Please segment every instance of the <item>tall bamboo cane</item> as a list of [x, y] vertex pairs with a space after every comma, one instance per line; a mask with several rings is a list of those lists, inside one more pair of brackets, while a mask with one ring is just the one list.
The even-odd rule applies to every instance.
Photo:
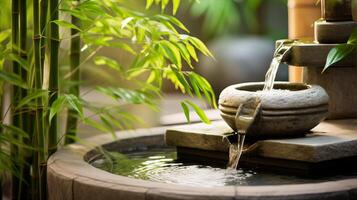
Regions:
[[[45, 139], [48, 137], [46, 137], [43, 125], [44, 123], [44, 113], [43, 111], [44, 103], [41, 98], [36, 100], [37, 109], [36, 107], [36, 116], [35, 133], [33, 139], [33, 146], [39, 150], [34, 154], [33, 163], [33, 169], [32, 188], [34, 192], [32, 198], [41, 200], [46, 198], [47, 193], [46, 190], [46, 161], [47, 157], [46, 153], [47, 149]], [[33, 0], [34, 32], [33, 44], [34, 46], [34, 53], [35, 81], [35, 90], [42, 90], [43, 74], [43, 67], [41, 59], [42, 55], [41, 49], [42, 51], [41, 41], [42, 37], [41, 32], [40, 7], [40, 3], [39, 0]]]
[[[73, 84], [68, 91], [72, 94], [78, 97], [80, 92], [79, 87], [80, 75], [80, 71], [78, 67], [80, 63], [80, 38], [79, 31], [76, 29], [71, 29], [71, 34], [70, 59], [70, 69], [72, 74], [71, 76], [71, 80]], [[66, 131], [65, 144], [69, 144], [74, 142], [74, 138], [76, 135], [78, 118], [74, 109], [69, 109], [68, 113]], [[73, 15], [70, 22], [78, 27], [80, 26], [80, 20], [74, 16]], [[76, 1], [79, 3], [79, 0]]]
[[[49, 106], [51, 106], [54, 101], [58, 98], [59, 80], [58, 58], [59, 44], [59, 29], [58, 25], [52, 22], [50, 26], [50, 35], [49, 33], [50, 41], [50, 45], [49, 43], [50, 48], [49, 61], [50, 65], [49, 88]], [[54, 116], [51, 121], [49, 132], [49, 139], [48, 143], [49, 155], [51, 155], [56, 151], [57, 147], [57, 140], [58, 130], [57, 116]], [[50, 17], [50, 21], [58, 20], [58, 0], [49, 0]]]
[[[30, 168], [31, 158], [31, 153], [25, 149], [19, 146], [19, 157], [21, 157], [21, 162], [24, 161], [25, 163], [20, 164], [20, 172], [21, 180], [19, 188], [18, 199], [25, 199], [30, 193], [29, 185], [31, 182]], [[27, 61], [27, 5], [26, 0], [20, 0], [19, 5], [19, 54], [22, 59]], [[31, 138], [31, 132], [32, 134], [30, 119], [30, 113], [24, 112], [24, 108], [19, 108], [19, 112], [21, 117], [21, 127], [25, 132], [29, 134], [29, 138]], [[25, 66], [21, 66], [19, 70], [20, 70], [21, 77], [24, 82], [28, 81], [27, 80], [27, 72], [28, 71], [24, 70]], [[25, 89], [21, 89], [21, 93], [19, 98], [21, 99], [27, 95], [28, 91]], [[30, 141], [27, 140], [23, 142], [29, 145]]]
[[[11, 24], [12, 32], [11, 43], [12, 41], [12, 52], [17, 55], [18, 55], [19, 33], [19, 0], [12, 0], [12, 20]], [[12, 194], [16, 194], [12, 196], [13, 199], [17, 199], [16, 193], [17, 195], [19, 192], [19, 185], [20, 181], [19, 178], [13, 175], [12, 178]], [[13, 89], [12, 97], [13, 109], [17, 104], [19, 100], [21, 90], [18, 86], [14, 86]], [[13, 111], [12, 122], [14, 126], [19, 127], [20, 127], [21, 123], [21, 119], [20, 115], [16, 114], [14, 110]], [[19, 75], [20, 75], [20, 67], [18, 62], [14, 61], [12, 63], [12, 68], [13, 72]], [[17, 158], [18, 154], [18, 149], [16, 145], [11, 145], [11, 155], [13, 158]], [[14, 167], [17, 168], [16, 164]]]
[[[47, 22], [48, 8], [48, 0], [41, 0], [40, 8], [40, 26], [41, 36], [46, 35], [46, 26]], [[46, 39], [43, 37], [42, 36], [40, 41], [41, 51], [41, 64], [42, 68], [44, 66], [44, 62], [45, 58], [46, 47], [45, 42], [46, 44]]]

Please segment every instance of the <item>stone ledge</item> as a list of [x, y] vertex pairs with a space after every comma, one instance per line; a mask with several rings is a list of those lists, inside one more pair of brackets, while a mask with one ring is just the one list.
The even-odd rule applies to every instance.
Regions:
[[[301, 138], [281, 139], [257, 141], [256, 156], [271, 158], [315, 163], [348, 157], [357, 156], [357, 122], [356, 118], [351, 120], [332, 120], [323, 122], [313, 129], [311, 134]], [[166, 135], [166, 143], [171, 146], [176, 146], [215, 151], [221, 151], [228, 152], [229, 143], [223, 138], [232, 133], [232, 129], [228, 127], [224, 121], [215, 121], [211, 125], [199, 124], [188, 125], [177, 128], [167, 130]]]
[[317, 41], [320, 43], [330, 43], [334, 44], [339, 43], [347, 43], [348, 40], [350, 36], [353, 31], [357, 26], [357, 23], [353, 21], [332, 22], [320, 21], [316, 21], [315, 24], [314, 28], [315, 32], [315, 41]]
[[[306, 67], [321, 67], [325, 66], [325, 62], [328, 54], [331, 49], [337, 46], [337, 44], [320, 44], [312, 42], [303, 42], [301, 43], [293, 44], [291, 49], [289, 53], [288, 53], [283, 57], [282, 62], [290, 65]], [[333, 67], [356, 67], [357, 63], [352, 55], [347, 57], [341, 61], [331, 66]]]

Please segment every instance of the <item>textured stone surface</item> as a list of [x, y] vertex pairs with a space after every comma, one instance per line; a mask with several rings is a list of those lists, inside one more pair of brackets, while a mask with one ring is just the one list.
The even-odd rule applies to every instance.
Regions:
[[357, 67], [343, 68], [332, 68], [321, 74], [322, 67], [320, 68], [308, 68], [310, 67], [304, 69], [304, 82], [311, 84], [317, 84], [324, 88], [328, 94], [330, 98], [329, 107], [329, 119], [357, 118], [357, 105], [356, 107], [357, 97], [356, 90], [355, 88], [357, 84]]
[[330, 22], [322, 21], [317, 21], [314, 26], [315, 30], [315, 41], [317, 41], [320, 43], [329, 43], [333, 44], [340, 43], [347, 43], [348, 40], [350, 36], [353, 31], [357, 26], [357, 23], [353, 21]]
[[[325, 121], [312, 130], [314, 134], [310, 134], [302, 138], [271, 140], [258, 141], [256, 151], [257, 155], [263, 157], [299, 161], [309, 162], [313, 163], [348, 157], [357, 156], [357, 120], [339, 120], [335, 121]], [[169, 129], [166, 134], [166, 140], [169, 145], [203, 149], [217, 151], [228, 151], [228, 142], [222, 139], [223, 137], [232, 131], [223, 121], [219, 122], [215, 122], [207, 128], [207, 125], [201, 124], [189, 125], [181, 128], [173, 129]]]
[[[336, 47], [336, 44], [319, 44], [311, 42], [304, 42], [294, 44], [291, 49], [290, 52], [286, 53], [281, 61], [287, 64], [297, 66], [316, 67], [320, 67], [325, 65], [326, 59], [329, 52], [332, 48]], [[357, 65], [356, 60], [351, 56], [333, 65], [335, 67], [351, 67]]]
[[276, 82], [273, 88], [281, 90], [275, 90], [268, 92], [255, 92], [258, 90], [262, 90], [264, 83], [254, 83], [243, 83], [230, 86], [223, 90], [219, 98], [219, 107], [221, 116], [234, 131], [235, 127], [235, 116], [239, 105], [251, 98], [258, 97], [260, 98], [262, 103], [261, 110], [258, 114], [256, 119], [251, 128], [251, 133], [246, 137], [255, 138], [271, 138], [299, 136], [303, 135], [322, 121], [328, 115], [328, 104], [329, 98], [326, 92], [320, 86], [314, 85], [295, 84], [284, 82]]

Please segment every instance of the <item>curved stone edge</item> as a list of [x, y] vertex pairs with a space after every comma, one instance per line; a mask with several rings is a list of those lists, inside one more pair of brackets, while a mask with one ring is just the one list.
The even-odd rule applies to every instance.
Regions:
[[[248, 82], [246, 83], [241, 83], [232, 85], [225, 88], [221, 93], [219, 97], [219, 105], [225, 107], [238, 108], [239, 104], [244, 101], [252, 97], [259, 97], [262, 101], [262, 109], [274, 110], [297, 109], [304, 109], [328, 104], [329, 100], [328, 94], [326, 92], [321, 86], [315, 85], [306, 85], [309, 87], [307, 89], [295, 91], [286, 91], [282, 93], [270, 92], [266, 92], [262, 93], [254, 91], [248, 91], [240, 89], [249, 86], [263, 86], [265, 82]], [[290, 86], [292, 87], [296, 85], [305, 85], [305, 84], [285, 82], [280, 82], [275, 82], [275, 85]]]
[[[231, 186], [210, 188], [198, 187], [192, 187], [170, 184], [159, 183], [135, 179], [117, 175], [95, 168], [84, 161], [84, 155], [91, 150], [93, 146], [83, 144], [90, 144], [103, 145], [113, 142], [112, 136], [108, 135], [93, 136], [80, 144], [78, 143], [62, 148], [49, 158], [47, 170], [49, 200], [86, 200], [103, 199], [110, 200], [119, 199], [132, 200], [189, 199], [205, 200], [210, 199], [217, 199], [221, 200], [230, 199], [285, 199], [289, 198], [300, 199], [340, 199], [357, 199], [357, 179], [352, 179], [311, 184], [289, 185], [261, 186], [241, 186], [235, 187]], [[166, 130], [173, 127], [160, 127], [156, 128], [119, 132], [117, 134], [118, 139], [127, 139], [163, 135]]]

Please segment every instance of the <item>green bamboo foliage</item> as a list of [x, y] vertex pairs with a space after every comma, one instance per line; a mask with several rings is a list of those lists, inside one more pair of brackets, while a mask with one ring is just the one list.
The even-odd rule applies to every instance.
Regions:
[[[80, 71], [79, 67], [80, 61], [80, 33], [78, 29], [71, 28], [71, 35], [70, 58], [70, 71], [71, 75], [70, 80], [72, 81], [72, 85], [69, 89], [69, 93], [74, 95], [78, 97], [80, 94], [79, 82], [80, 80]], [[69, 144], [74, 142], [74, 137], [76, 136], [78, 119], [76, 110], [74, 109], [69, 109], [68, 112], [66, 131], [65, 144]], [[71, 21], [72, 24], [78, 27], [80, 27], [80, 19], [74, 16], [72, 16]], [[79, 3], [79, 0], [76, 1]]]
[[[49, 40], [50, 40], [49, 45], [50, 49], [49, 58], [50, 71], [49, 80], [49, 107], [57, 100], [59, 91], [58, 92], [59, 86], [59, 71], [58, 62], [59, 40], [59, 28], [57, 24], [52, 22], [58, 20], [58, 0], [50, 0], [49, 5], [50, 13], [49, 13], [51, 24], [50, 23]], [[49, 155], [52, 155], [57, 149], [58, 126], [57, 119], [57, 115], [54, 115], [51, 120], [49, 130], [48, 147]]]

